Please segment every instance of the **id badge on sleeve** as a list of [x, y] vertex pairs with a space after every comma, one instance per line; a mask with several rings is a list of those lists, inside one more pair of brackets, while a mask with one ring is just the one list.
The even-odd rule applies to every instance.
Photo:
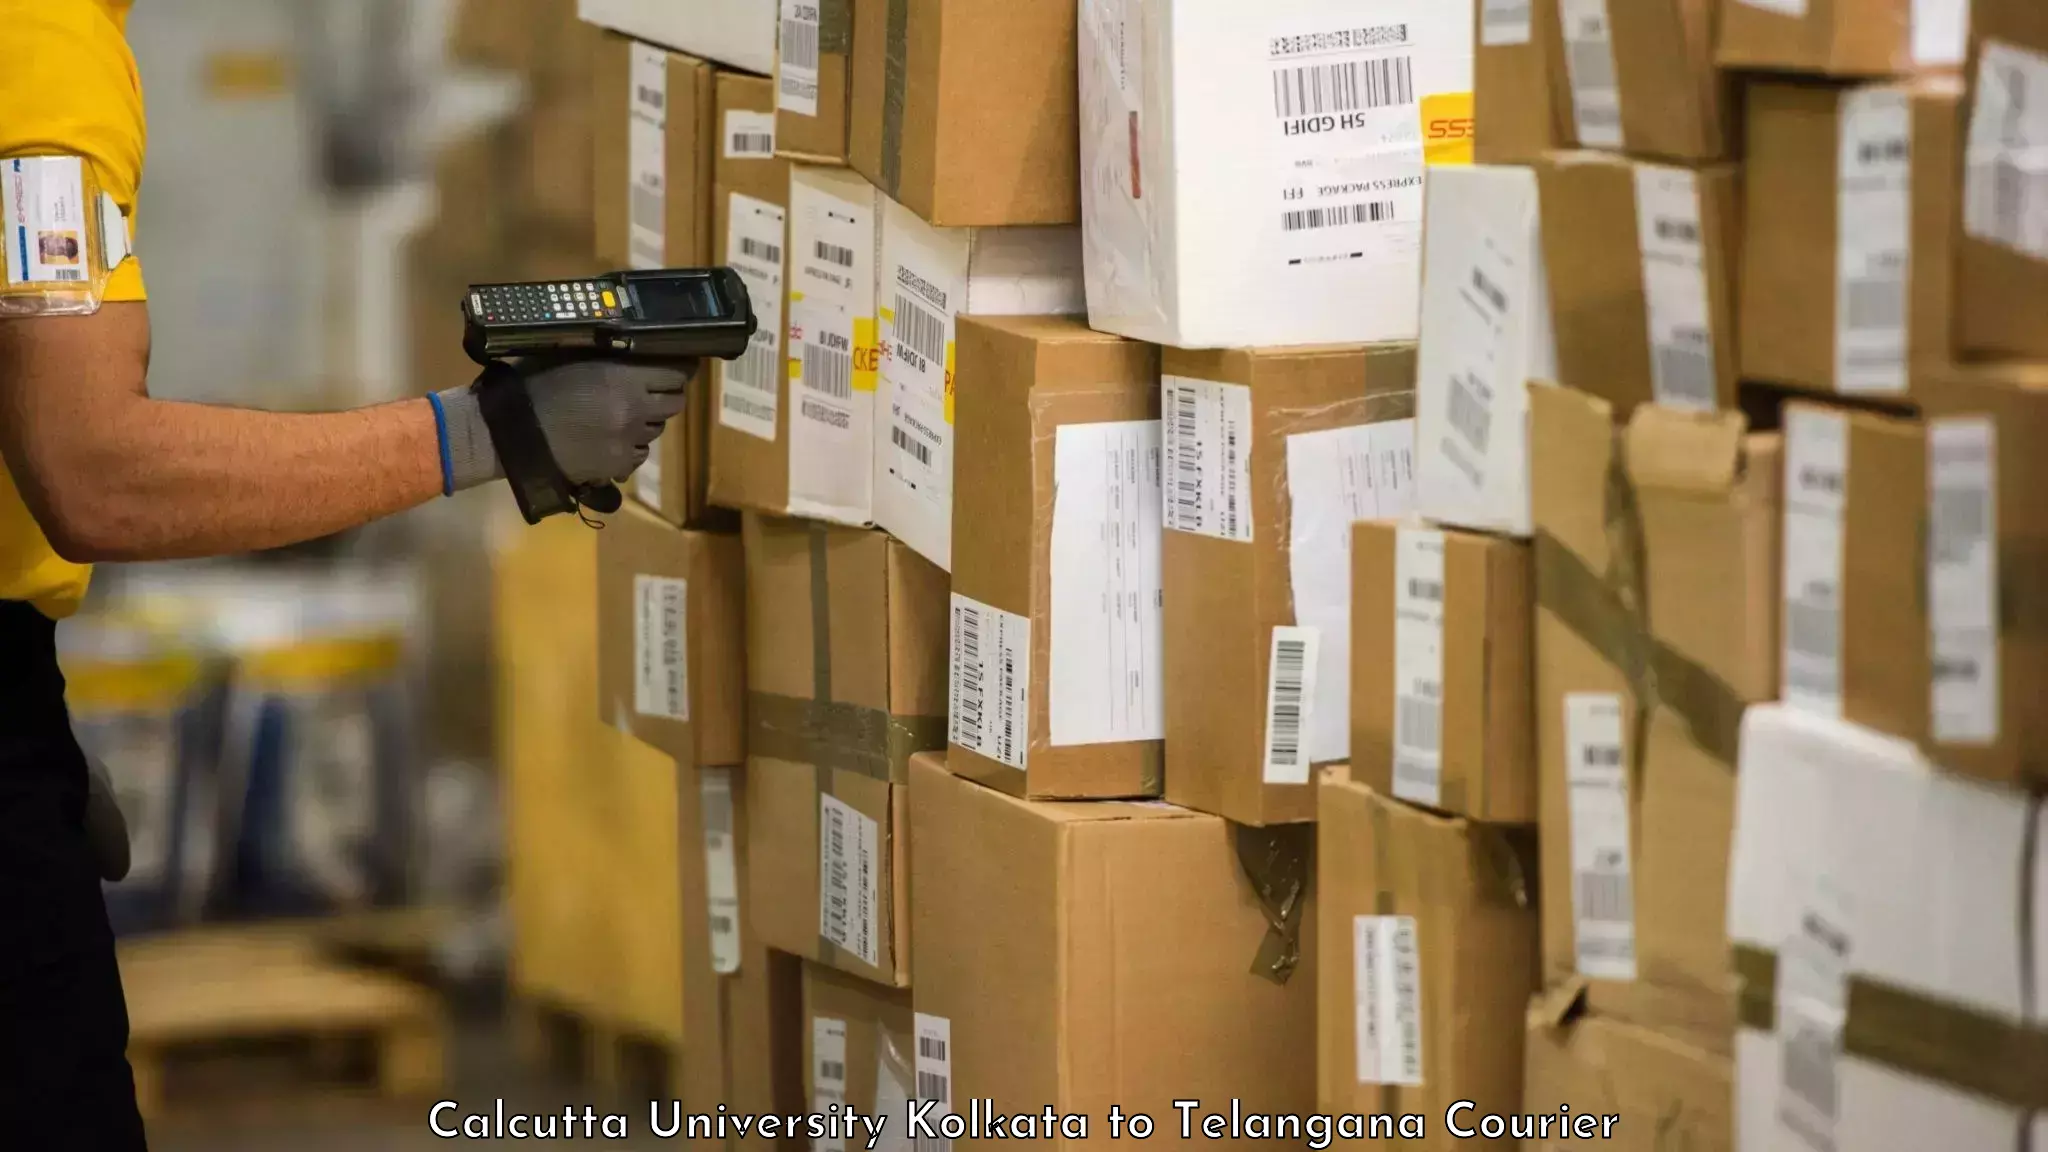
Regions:
[[109, 276], [129, 256], [127, 222], [112, 198], [100, 190], [89, 166], [76, 156], [39, 156], [0, 159], [0, 316], [79, 315], [95, 313], [102, 304]]

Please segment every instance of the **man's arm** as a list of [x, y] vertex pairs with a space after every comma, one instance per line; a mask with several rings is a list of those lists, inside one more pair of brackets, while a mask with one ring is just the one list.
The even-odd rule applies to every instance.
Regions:
[[261, 550], [323, 537], [412, 507], [442, 493], [435, 415], [425, 398], [330, 414], [285, 414], [154, 400], [145, 391], [149, 333], [146, 303], [109, 303], [91, 316], [0, 320], [0, 452], [25, 501], [58, 554], [75, 562], [174, 559]]

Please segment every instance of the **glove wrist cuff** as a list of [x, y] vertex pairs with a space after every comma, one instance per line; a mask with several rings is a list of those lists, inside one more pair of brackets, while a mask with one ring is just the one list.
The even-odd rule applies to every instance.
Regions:
[[462, 491], [500, 478], [503, 474], [488, 425], [484, 418], [478, 398], [470, 387], [465, 386], [436, 393], [441, 413], [445, 476], [452, 491]]

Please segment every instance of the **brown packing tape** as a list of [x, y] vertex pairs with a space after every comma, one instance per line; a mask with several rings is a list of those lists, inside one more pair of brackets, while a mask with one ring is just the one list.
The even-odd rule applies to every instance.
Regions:
[[851, 0], [819, 0], [819, 41], [818, 48], [820, 53], [844, 56], [850, 53], [852, 38]]
[[842, 702], [816, 700], [762, 693], [748, 694], [749, 749], [752, 754], [768, 758], [840, 769], [883, 780], [902, 779], [912, 754], [943, 749], [948, 738], [945, 716], [893, 716], [881, 710]]
[[1313, 857], [1312, 825], [1285, 825], [1264, 828], [1232, 824], [1240, 866], [1252, 886], [1269, 926], [1254, 960], [1252, 972], [1276, 984], [1286, 985], [1294, 973], [1300, 960], [1300, 933]]
[[898, 197], [901, 183], [902, 143], [907, 81], [907, 48], [909, 0], [888, 0], [884, 58], [884, 86], [881, 148], [882, 190], [893, 199]]
[[[1953, 1087], [2021, 1110], [2048, 1111], [2048, 1028], [2033, 1027], [1858, 975], [1849, 977], [1841, 1047], [1845, 1053], [1919, 1078]], [[1753, 946], [1737, 944], [1732, 957], [1740, 982], [1737, 1016], [1744, 1027], [1766, 1032], [1775, 1032], [1778, 965], [1776, 954]]]

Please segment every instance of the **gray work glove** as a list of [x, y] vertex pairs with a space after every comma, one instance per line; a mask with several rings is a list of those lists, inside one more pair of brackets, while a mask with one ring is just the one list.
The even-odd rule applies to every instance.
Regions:
[[[513, 365], [526, 381], [534, 412], [558, 467], [573, 485], [625, 481], [646, 459], [650, 445], [669, 420], [684, 411], [688, 384], [698, 369], [695, 361], [655, 363], [587, 360], [525, 360]], [[460, 491], [504, 476], [476, 397], [467, 386], [439, 393], [446, 419], [454, 487]]]
[[85, 753], [89, 788], [85, 814], [85, 830], [98, 874], [107, 883], [119, 882], [127, 876], [131, 866], [128, 828], [118, 804], [110, 777], [103, 763], [90, 753]]

